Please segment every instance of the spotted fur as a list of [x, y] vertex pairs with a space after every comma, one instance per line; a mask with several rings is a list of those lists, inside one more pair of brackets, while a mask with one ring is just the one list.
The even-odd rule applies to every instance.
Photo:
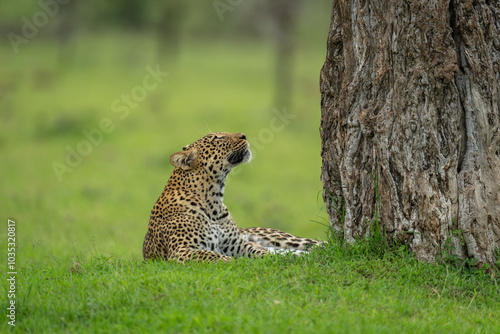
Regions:
[[250, 161], [251, 155], [248, 141], [243, 133], [232, 134], [219, 132], [209, 134], [190, 145], [184, 147], [182, 151], [172, 154], [170, 161], [175, 168], [170, 177], [161, 195], [152, 209], [147, 233], [143, 245], [143, 259], [158, 259], [183, 261], [190, 260], [199, 260], [206, 261], [223, 260], [227, 261], [240, 256], [260, 257], [275, 249], [288, 249], [302, 251], [320, 243], [315, 240], [300, 238], [278, 230], [266, 228], [238, 228], [223, 201], [225, 181], [230, 171], [239, 164]]

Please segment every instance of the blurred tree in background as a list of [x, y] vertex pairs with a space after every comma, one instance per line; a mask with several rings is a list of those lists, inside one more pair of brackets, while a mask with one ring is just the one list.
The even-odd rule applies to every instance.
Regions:
[[[74, 55], [75, 39], [84, 34], [93, 34], [115, 30], [150, 33], [157, 36], [156, 48], [158, 60], [164, 62], [175, 61], [183, 40], [204, 37], [227, 40], [237, 38], [266, 39], [275, 45], [274, 66], [274, 78], [275, 84], [274, 105], [292, 105], [290, 97], [293, 93], [293, 62], [296, 46], [296, 30], [301, 21], [305, 21], [302, 16], [308, 15], [311, 20], [317, 15], [325, 15], [325, 11], [329, 11], [330, 3], [325, 0], [311, 4], [298, 0], [257, 0], [253, 2], [221, 0], [199, 3], [181, 1], [161, 2], [150, 0], [112, 0], [106, 1], [90, 0], [86, 1], [72, 0], [41, 0], [37, 2], [24, 3], [20, 2], [3, 2], [0, 6], [3, 16], [0, 26], [0, 32], [4, 35], [14, 32], [23, 39], [27, 20], [35, 26], [37, 36], [42, 36], [57, 42], [61, 61], [71, 59]], [[25, 13], [39, 14], [40, 11], [45, 12], [49, 18], [46, 25], [42, 13], [35, 18]]]

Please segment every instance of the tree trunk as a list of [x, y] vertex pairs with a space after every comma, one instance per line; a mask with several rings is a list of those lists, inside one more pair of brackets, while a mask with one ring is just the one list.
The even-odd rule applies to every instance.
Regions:
[[268, 3], [275, 25], [275, 43], [276, 47], [275, 70], [275, 87], [274, 106], [285, 106], [290, 107], [292, 101], [293, 91], [293, 60], [295, 52], [295, 28], [297, 23], [298, 9], [301, 3], [301, 0], [273, 0]]
[[[500, 118], [499, 108], [500, 92], [500, 3], [496, 1], [432, 1], [420, 0], [406, 1], [388, 0], [358, 1], [334, 1], [325, 62], [321, 72], [322, 116], [321, 125], [324, 195], [333, 229], [349, 242], [370, 233], [370, 222], [380, 199], [380, 225], [386, 237], [409, 245], [419, 259], [433, 261], [446, 246], [461, 259], [474, 258], [481, 263], [495, 263], [500, 245]], [[335, 209], [343, 203], [345, 212]]]
[[74, 58], [75, 46], [74, 40], [77, 29], [78, 21], [79, 1], [70, 1], [62, 4], [58, 7], [59, 9], [57, 16], [58, 21], [55, 32], [55, 36], [58, 43], [58, 60], [62, 63], [67, 62]]

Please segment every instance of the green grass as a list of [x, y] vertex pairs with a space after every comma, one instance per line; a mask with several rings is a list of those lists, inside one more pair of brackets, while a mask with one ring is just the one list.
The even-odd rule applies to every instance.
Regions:
[[[335, 243], [305, 256], [272, 256], [262, 259], [239, 259], [230, 263], [189, 263], [185, 265], [162, 262], [145, 262], [141, 260], [98, 257], [75, 264], [76, 259], [33, 265], [22, 268], [18, 277], [19, 284], [17, 329], [24, 333], [110, 333], [162, 332], [167, 333], [469, 333], [499, 333], [500, 311], [498, 281], [487, 276], [469, 275], [447, 266], [421, 263], [403, 251], [380, 256], [365, 250], [361, 246], [347, 247]], [[7, 325], [2, 321], [0, 331], [5, 332]]]

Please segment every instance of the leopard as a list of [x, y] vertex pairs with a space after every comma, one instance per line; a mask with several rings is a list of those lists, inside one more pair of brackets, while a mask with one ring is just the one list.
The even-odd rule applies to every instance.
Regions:
[[162, 192], [151, 211], [148, 227], [143, 244], [143, 259], [148, 260], [160, 260], [175, 261], [183, 263], [190, 260], [211, 262], [220, 261], [231, 261], [240, 257], [262, 257], [270, 254], [290, 251], [298, 253], [307, 252], [313, 247], [319, 246], [323, 242], [312, 239], [301, 238], [277, 229], [262, 227], [239, 228], [223, 201], [226, 179], [230, 172], [237, 166], [251, 161], [252, 155], [247, 137], [242, 133], [214, 132], [204, 136], [193, 143], [183, 147], [181, 151], [172, 154], [169, 159], [174, 168]]

